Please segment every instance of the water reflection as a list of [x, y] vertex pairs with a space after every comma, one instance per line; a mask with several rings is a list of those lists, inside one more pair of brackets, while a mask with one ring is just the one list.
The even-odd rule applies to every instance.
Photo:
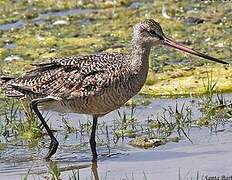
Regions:
[[[66, 176], [68, 176], [70, 180], [71, 179], [80, 179], [80, 170], [82, 169], [91, 168], [91, 174], [88, 176], [94, 179], [92, 180], [99, 180], [98, 170], [98, 166], [97, 161], [91, 161], [93, 162], [89, 164], [79, 165], [72, 165], [63, 167], [59, 167], [61, 162], [49, 160], [46, 165], [47, 165], [47, 170], [42, 171], [35, 173], [42, 176], [46, 174], [46, 173], [50, 173], [48, 175], [49, 177], [47, 178], [56, 179], [64, 179], [61, 177]], [[32, 174], [34, 174], [33, 172]]]
[[91, 168], [94, 178], [94, 180], [99, 180], [98, 172], [98, 168], [97, 161], [93, 161], [92, 164]]

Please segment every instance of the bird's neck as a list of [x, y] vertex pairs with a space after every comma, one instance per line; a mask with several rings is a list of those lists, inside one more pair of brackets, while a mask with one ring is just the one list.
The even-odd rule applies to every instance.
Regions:
[[133, 71], [133, 72], [138, 73], [145, 73], [145, 77], [148, 71], [149, 65], [149, 60], [148, 62], [151, 47], [148, 45], [140, 43], [139, 40], [134, 39], [133, 38], [132, 43], [130, 58], [130, 65]]

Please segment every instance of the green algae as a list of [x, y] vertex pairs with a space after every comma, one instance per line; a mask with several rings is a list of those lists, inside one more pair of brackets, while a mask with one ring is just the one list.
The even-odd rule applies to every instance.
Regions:
[[128, 129], [123, 130], [125, 129], [120, 129], [118, 130], [117, 130], [113, 133], [118, 137], [124, 137], [135, 138], [137, 134], [136, 133], [134, 130]]
[[[230, 14], [231, 4], [226, 2], [222, 3], [216, 2], [212, 3], [177, 1], [141, 1], [139, 8], [131, 8], [130, 5], [134, 2], [129, 0], [113, 1], [57, 1], [52, 0], [46, 1], [18, 1], [13, 5], [12, 1], [5, 0], [1, 2], [0, 15], [0, 24], [24, 20], [25, 24], [23, 28], [5, 30], [1, 31], [0, 42], [0, 52], [1, 70], [3, 74], [9, 74], [18, 75], [32, 68], [29, 64], [37, 62], [47, 61], [48, 58], [84, 54], [90, 54], [106, 50], [110, 52], [116, 51], [128, 53], [130, 45], [132, 26], [145, 18], [155, 18], [163, 27], [165, 34], [169, 34], [173, 38], [184, 44], [186, 43], [193, 48], [203, 52], [207, 52], [211, 55], [229, 62], [231, 62], [231, 47], [232, 43], [231, 30], [231, 18]], [[158, 48], [151, 51], [150, 66], [151, 66], [146, 83], [141, 93], [156, 96], [169, 96], [182, 95], [205, 94], [205, 88], [203, 84], [206, 66], [200, 67], [204, 62], [196, 61], [196, 57], [177, 52], [170, 49]], [[220, 66], [213, 65], [207, 69], [212, 69], [213, 73], [213, 79], [217, 81], [217, 91], [222, 92], [231, 92], [231, 66], [226, 69]], [[33, 19], [39, 17], [39, 15], [48, 12], [63, 12], [64, 16], [49, 16], [38, 24], [33, 24]], [[96, 9], [96, 12], [90, 11], [84, 14], [79, 14], [65, 15], [66, 11], [77, 8]], [[190, 17], [196, 17], [204, 20], [204, 23], [198, 24], [187, 24], [186, 19]], [[3, 60], [10, 55], [15, 55], [23, 58], [23, 61], [4, 62]], [[5, 41], [10, 41], [15, 43], [16, 47], [9, 50], [4, 47]], [[162, 15], [162, 10], [163, 6], [167, 6], [167, 13], [170, 17], [169, 19]], [[58, 20], [65, 20], [68, 24], [58, 25], [53, 25]], [[193, 69], [184, 70], [186, 66], [191, 66]], [[188, 64], [180, 64], [187, 59]], [[115, 50], [114, 46], [120, 47]], [[170, 63], [176, 65], [166, 65]]]
[[145, 85], [140, 93], [144, 94], [148, 94], [154, 96], [168, 96], [183, 95], [188, 96], [195, 95], [199, 95], [206, 94], [207, 90], [206, 86], [208, 78], [208, 74], [210, 74], [212, 78], [212, 81], [216, 82], [215, 92], [221, 92], [219, 93], [228, 92], [232, 92], [232, 80], [231, 82], [232, 75], [232, 71], [231, 67], [224, 66], [220, 65], [212, 65], [210, 66], [194, 67], [191, 69], [183, 67], [181, 68], [176, 67], [168, 68], [162, 73], [157, 73], [154, 75], [157, 80], [153, 85]]
[[196, 125], [198, 125], [200, 127], [204, 126], [208, 126], [209, 124], [210, 123], [208, 118], [204, 117], [200, 118], [198, 121], [197, 119]]
[[163, 139], [152, 138], [144, 137], [138, 137], [134, 139], [129, 143], [129, 144], [133, 146], [134, 146], [147, 149], [148, 148], [156, 147], [162, 145], [166, 143], [167, 142]]
[[7, 148], [8, 145], [4, 143], [0, 143], [0, 151], [1, 151]]
[[3, 48], [0, 48], [0, 59], [2, 59], [2, 58], [7, 56], [8, 52], [7, 49]]
[[151, 138], [144, 136], [140, 136], [142, 137], [137, 137], [128, 143], [131, 145], [139, 148], [149, 149], [147, 148], [154, 148], [165, 144], [169, 142], [176, 142], [176, 143], [180, 141], [180, 138], [178, 137], [173, 137], [157, 138]]

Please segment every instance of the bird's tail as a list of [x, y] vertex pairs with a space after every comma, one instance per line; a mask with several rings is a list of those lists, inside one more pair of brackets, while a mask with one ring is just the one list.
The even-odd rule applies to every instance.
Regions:
[[2, 76], [1, 76], [0, 79], [0, 88], [4, 87], [8, 81], [9, 81], [15, 78], [10, 77]]
[[23, 97], [24, 95], [25, 94], [20, 91], [22, 91], [22, 87], [12, 84], [15, 78], [12, 77], [2, 76], [0, 78], [0, 93], [3, 92], [4, 92], [7, 97]]

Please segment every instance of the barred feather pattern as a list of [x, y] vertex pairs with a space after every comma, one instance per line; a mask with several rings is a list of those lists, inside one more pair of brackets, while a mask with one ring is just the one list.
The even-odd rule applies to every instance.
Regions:
[[132, 71], [130, 62], [125, 55], [118, 53], [101, 53], [97, 54], [84, 56], [77, 56], [58, 58], [51, 58], [49, 63], [34, 64], [35, 68], [20, 77], [8, 81], [6, 87], [6, 95], [10, 96], [33, 99], [43, 97], [53, 97], [54, 101], [48, 103], [43, 107], [46, 109], [51, 109], [64, 112], [74, 112], [97, 115], [101, 116], [113, 110], [118, 108], [138, 92], [141, 88], [145, 80], [144, 77], [141, 83], [138, 74]]

